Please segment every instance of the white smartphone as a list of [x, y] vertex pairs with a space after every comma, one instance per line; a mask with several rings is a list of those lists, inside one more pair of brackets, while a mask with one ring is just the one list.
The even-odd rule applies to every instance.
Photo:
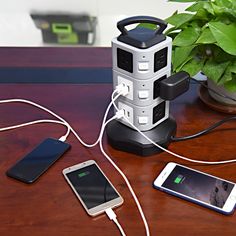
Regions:
[[159, 175], [154, 182], [154, 187], [165, 192], [190, 201], [214, 210], [224, 214], [232, 214], [236, 205], [236, 187], [235, 183], [231, 182], [225, 180], [202, 172], [171, 162], [172, 163], [168, 163]]
[[88, 160], [88, 161], [69, 167], [63, 170], [63, 174], [65, 178], [85, 209], [87, 213], [91, 216], [95, 216], [102, 213], [107, 209], [116, 207], [122, 204], [124, 201], [123, 199], [111, 183], [102, 171], [94, 160]]

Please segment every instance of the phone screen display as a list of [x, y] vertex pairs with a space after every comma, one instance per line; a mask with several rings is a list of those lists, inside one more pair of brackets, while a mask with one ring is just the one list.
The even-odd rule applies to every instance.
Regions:
[[11, 168], [7, 171], [7, 176], [12, 177], [27, 183], [31, 183], [33, 182], [43, 173], [58, 159], [70, 148], [70, 145], [68, 144], [55, 139], [53, 139], [49, 138], [45, 140], [40, 144], [32, 151], [28, 154]]
[[234, 186], [232, 183], [219, 179], [185, 168], [181, 166], [176, 166], [168, 177], [162, 185], [162, 187], [166, 188], [184, 195], [198, 200], [211, 205], [221, 208], [223, 208], [224, 205]]
[[88, 209], [90, 209], [102, 204], [110, 201], [119, 197], [118, 193], [113, 188], [108, 181], [95, 164], [93, 164], [88, 166], [74, 171], [66, 174], [66, 175]]

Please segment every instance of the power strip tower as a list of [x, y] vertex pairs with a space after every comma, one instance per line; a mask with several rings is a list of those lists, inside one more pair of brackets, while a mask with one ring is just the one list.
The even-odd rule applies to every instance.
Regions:
[[[164, 35], [163, 32], [167, 26], [165, 22], [157, 18], [146, 16], [138, 16], [125, 19], [116, 24], [121, 33], [118, 37], [112, 40], [113, 76], [113, 82], [114, 90], [117, 85], [124, 83], [128, 88], [130, 93], [126, 96], [121, 96], [117, 99], [116, 104], [118, 108], [123, 110], [126, 117], [131, 123], [157, 143], [167, 148], [170, 141], [170, 136], [175, 134], [176, 130], [176, 124], [174, 120], [170, 115], [169, 110], [169, 100], [165, 100], [161, 94], [161, 82], [166, 80], [171, 76], [171, 71], [172, 39]], [[123, 118], [112, 122], [108, 125], [107, 132], [109, 143], [115, 148], [145, 156], [152, 154], [156, 152], [161, 152], [157, 148], [143, 137]], [[147, 28], [148, 24], [156, 25], [156, 30]], [[137, 23], [138, 26], [128, 31], [127, 28]], [[145, 27], [141, 26], [145, 23]]]

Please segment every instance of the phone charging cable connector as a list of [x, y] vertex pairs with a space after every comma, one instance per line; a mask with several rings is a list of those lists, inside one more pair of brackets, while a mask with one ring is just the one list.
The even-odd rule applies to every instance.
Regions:
[[105, 210], [105, 212], [110, 220], [112, 220], [116, 225], [120, 231], [120, 232], [122, 236], [126, 236], [126, 235], [122, 227], [119, 222], [118, 223], [117, 217], [115, 213], [112, 208], [109, 208]]

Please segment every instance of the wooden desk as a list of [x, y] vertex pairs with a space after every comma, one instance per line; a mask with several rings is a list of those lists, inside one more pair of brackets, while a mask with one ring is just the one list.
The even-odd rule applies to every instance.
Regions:
[[[62, 236], [75, 235], [101, 235], [105, 236], [119, 235], [119, 231], [113, 223], [104, 215], [94, 218], [88, 216], [65, 181], [61, 173], [64, 168], [89, 159], [96, 160], [126, 201], [120, 208], [116, 210], [120, 222], [128, 235], [145, 235], [144, 226], [133, 199], [123, 180], [100, 152], [98, 147], [90, 149], [85, 148], [71, 135], [67, 141], [73, 146], [70, 151], [54, 165], [34, 184], [28, 185], [10, 179], [5, 174], [6, 170], [42, 140], [48, 137], [59, 137], [64, 134], [65, 128], [58, 125], [48, 124], [42, 124], [0, 133], [0, 236], [17, 235], [31, 236], [52, 235]], [[168, 162], [174, 161], [223, 178], [236, 182], [236, 164], [208, 166], [202, 165], [196, 165], [177, 159], [169, 154], [163, 153], [145, 158], [115, 150], [108, 145], [104, 139], [105, 148], [112, 158], [128, 177], [139, 199], [150, 227], [151, 235], [202, 235], [236, 235], [236, 214], [225, 216], [204, 208], [153, 189], [152, 184], [157, 175]], [[112, 84], [0, 84], [0, 99], [13, 98], [17, 97], [29, 99], [39, 103], [53, 110], [70, 122], [84, 140], [90, 142], [94, 141], [97, 136], [103, 114], [108, 103], [112, 88]], [[21, 68], [72, 68], [80, 67], [93, 68], [111, 68], [111, 50], [107, 48], [58, 48], [54, 49], [46, 48], [0, 48], [0, 66], [6, 68], [16, 67]], [[202, 137], [188, 141], [171, 144], [168, 149], [191, 158], [216, 161], [221, 160], [232, 159], [236, 156], [234, 139], [236, 140], [235, 123], [231, 122], [214, 132]], [[209, 110], [199, 99], [197, 93], [198, 87], [193, 85], [188, 92], [174, 101], [171, 106], [171, 112], [177, 120], [178, 128], [177, 135], [185, 135], [194, 133], [225, 117], [225, 115]], [[35, 108], [22, 104], [0, 105], [0, 128], [10, 125], [37, 119], [53, 117]]]

